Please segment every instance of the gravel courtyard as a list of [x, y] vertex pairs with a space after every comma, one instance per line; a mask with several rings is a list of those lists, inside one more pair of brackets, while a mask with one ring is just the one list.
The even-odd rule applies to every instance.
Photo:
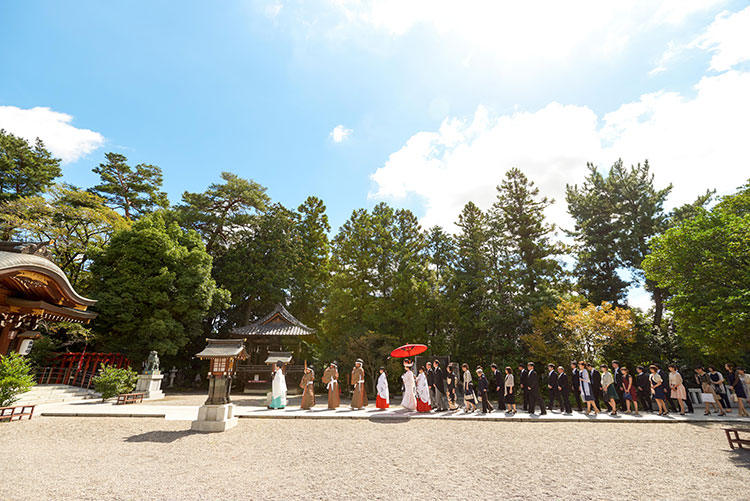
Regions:
[[605, 498], [648, 499], [740, 499], [747, 496], [750, 479], [750, 451], [730, 451], [719, 424], [527, 423], [428, 421], [308, 420], [241, 419], [238, 427], [221, 434], [192, 434], [188, 422], [143, 418], [42, 418], [0, 425], [1, 470], [0, 499], [164, 499], [413, 499], [424, 497], [455, 499]]

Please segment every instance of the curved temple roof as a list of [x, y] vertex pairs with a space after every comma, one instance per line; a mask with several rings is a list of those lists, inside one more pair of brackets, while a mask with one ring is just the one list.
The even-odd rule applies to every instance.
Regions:
[[315, 331], [298, 320], [279, 302], [270, 313], [257, 321], [246, 326], [235, 328], [230, 333], [235, 336], [306, 336], [314, 333]]

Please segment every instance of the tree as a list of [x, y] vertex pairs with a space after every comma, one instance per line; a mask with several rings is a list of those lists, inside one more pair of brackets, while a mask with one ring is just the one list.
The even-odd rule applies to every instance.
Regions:
[[211, 276], [212, 260], [196, 232], [184, 232], [176, 223], [167, 225], [161, 213], [157, 212], [137, 220], [131, 228], [117, 232], [104, 250], [95, 256], [91, 269], [93, 281], [94, 297], [98, 300], [97, 309], [100, 313], [94, 325], [105, 348], [123, 352], [136, 361], [145, 359], [151, 349], [165, 356], [175, 355], [193, 339], [202, 334], [202, 321], [212, 307], [225, 304], [229, 294], [217, 287]]
[[269, 201], [265, 188], [251, 180], [247, 180], [228, 172], [222, 172], [221, 177], [225, 182], [221, 184], [213, 183], [204, 193], [193, 193], [185, 192], [182, 197], [182, 204], [176, 207], [181, 223], [185, 228], [196, 230], [204, 240], [207, 252], [214, 256], [218, 255], [217, 246], [224, 249], [236, 242], [238, 231], [251, 226], [258, 213], [264, 210]]
[[454, 264], [456, 251], [454, 238], [441, 227], [435, 226], [426, 233], [426, 251], [428, 263], [429, 275], [428, 280], [429, 290], [426, 300], [425, 310], [429, 343], [433, 353], [450, 353], [449, 339], [453, 336], [454, 305], [449, 295], [454, 273]]
[[127, 164], [127, 158], [123, 155], [109, 152], [105, 154], [107, 162], [95, 167], [92, 171], [100, 176], [101, 183], [90, 189], [90, 191], [104, 198], [111, 207], [121, 209], [127, 219], [132, 219], [160, 208], [166, 208], [169, 204], [166, 193], [161, 190], [163, 179], [161, 168], [147, 164], [138, 164], [133, 168]]
[[694, 216], [681, 221], [651, 242], [651, 253], [645, 258], [643, 265], [647, 278], [654, 281], [658, 286], [669, 290], [672, 295], [667, 302], [667, 307], [673, 312], [677, 335], [689, 346], [700, 349], [704, 355], [728, 358], [745, 356], [750, 350], [750, 289], [750, 213], [750, 183], [739, 189], [736, 194], [725, 197], [711, 209], [696, 208]]
[[24, 138], [20, 138], [0, 128], [0, 203], [27, 197], [37, 196], [44, 192], [46, 188], [52, 184], [53, 180], [61, 175], [60, 160], [53, 157], [38, 137], [32, 147]]
[[574, 273], [578, 280], [578, 285], [592, 303], [599, 304], [604, 301], [619, 305], [624, 304], [628, 283], [619, 277], [618, 270], [624, 265], [618, 251], [620, 245], [621, 229], [614, 217], [617, 202], [605, 178], [594, 165], [588, 163], [589, 173], [581, 187], [566, 185], [566, 198], [568, 205], [568, 211], [575, 221], [574, 231], [567, 232], [576, 240], [577, 264]]
[[0, 407], [11, 406], [19, 397], [19, 395], [28, 391], [35, 385], [34, 377], [31, 373], [31, 368], [27, 360], [16, 352], [12, 352], [7, 355], [0, 355]]
[[70, 185], [52, 185], [47, 197], [25, 197], [6, 202], [0, 209], [0, 220], [4, 226], [16, 228], [12, 235], [23, 240], [40, 241], [49, 241], [48, 248], [51, 252], [55, 262], [64, 271], [74, 288], [80, 292], [85, 293], [88, 287], [88, 272], [92, 255], [107, 245], [112, 234], [117, 231], [128, 227], [128, 222], [116, 212], [105, 205], [104, 199], [92, 193], [84, 191]]
[[104, 365], [92, 379], [95, 391], [101, 395], [103, 401], [121, 394], [132, 392], [136, 385], [138, 375], [135, 371], [128, 367], [122, 368], [118, 368], [111, 365]]

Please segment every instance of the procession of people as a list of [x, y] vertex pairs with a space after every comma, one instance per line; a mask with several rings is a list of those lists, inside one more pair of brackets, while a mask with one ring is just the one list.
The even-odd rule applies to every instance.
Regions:
[[[597, 371], [593, 364], [583, 361], [571, 361], [567, 371], [563, 365], [546, 364], [546, 374], [539, 374], [534, 362], [519, 364], [517, 376], [509, 365], [501, 371], [497, 364], [491, 364], [489, 376], [480, 365], [472, 372], [467, 364], [449, 364], [443, 369], [440, 360], [436, 359], [418, 367], [415, 376], [413, 360], [404, 359], [401, 380], [402, 399], [401, 406], [404, 410], [425, 413], [456, 412], [459, 408], [459, 396], [463, 397], [463, 413], [481, 412], [485, 414], [497, 411], [512, 415], [518, 412], [517, 404], [525, 413], [542, 415], [555, 410], [567, 415], [573, 414], [572, 400], [578, 412], [596, 415], [604, 411], [612, 416], [624, 413], [640, 416], [642, 412], [655, 412], [662, 416], [672, 413], [683, 415], [695, 412], [686, 387], [687, 381], [676, 364], [669, 364], [665, 370], [658, 364], [636, 367], [634, 373], [614, 359], [608, 364], [600, 364]], [[750, 375], [743, 369], [727, 362], [724, 375], [713, 366], [694, 368], [694, 378], [705, 407], [704, 414], [709, 416], [713, 410], [721, 417], [733, 411], [730, 400], [736, 404], [738, 417], [748, 416], [746, 406], [750, 393]], [[348, 380], [351, 390], [351, 409], [364, 409], [368, 404], [363, 360], [357, 358]], [[322, 380], [327, 392], [327, 405], [330, 410], [340, 407], [342, 390], [339, 380], [338, 364], [334, 361], [323, 371]], [[283, 409], [287, 404], [287, 387], [282, 362], [274, 364], [269, 409]], [[301, 409], [310, 409], [315, 406], [315, 370], [306, 364], [299, 386], [302, 392]], [[380, 366], [375, 385], [375, 409], [384, 410], [390, 408], [390, 391], [387, 371]], [[545, 403], [540, 389], [545, 387], [548, 396]]]

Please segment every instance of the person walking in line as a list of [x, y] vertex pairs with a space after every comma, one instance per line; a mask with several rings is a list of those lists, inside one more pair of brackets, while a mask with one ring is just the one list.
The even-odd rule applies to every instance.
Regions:
[[326, 386], [328, 394], [328, 409], [335, 409], [339, 407], [340, 403], [340, 390], [338, 382], [339, 374], [337, 364], [334, 360], [325, 370], [322, 377], [323, 382]]
[[404, 392], [401, 405], [406, 411], [415, 411], [417, 406], [416, 395], [416, 383], [414, 375], [412, 371], [413, 364], [410, 360], [406, 359], [403, 363], [405, 369], [402, 376], [402, 380], [404, 387]]
[[425, 367], [420, 367], [416, 385], [417, 407], [417, 411], [421, 413], [429, 413], [431, 409], [430, 391], [426, 375], [426, 371]]
[[558, 375], [555, 369], [555, 365], [550, 362], [547, 366], [548, 405], [547, 409], [551, 411], [554, 410], [555, 401], [557, 400], [557, 381]]
[[582, 406], [581, 395], [579, 390], [580, 386], [580, 370], [578, 367], [576, 362], [573, 360], [570, 364], [571, 372], [571, 387], [573, 392], [577, 407], [578, 412], [583, 412]]
[[[594, 400], [599, 408], [603, 411], [606, 405], [605, 400], [603, 396], [601, 382], [601, 373], [595, 369], [592, 363], [588, 363], [586, 367], [590, 374], [592, 390], [594, 395]], [[604, 403], [604, 406], [599, 404]]]
[[477, 367], [476, 372], [478, 379], [478, 397], [482, 403], [482, 415], [492, 411], [493, 409], [489, 401], [489, 382], [483, 371], [482, 367]]
[[494, 381], [495, 390], [498, 394], [498, 409], [499, 411], [505, 408], [504, 393], [504, 382], [505, 376], [503, 372], [499, 371], [497, 366], [494, 362], [491, 366], [492, 374]]
[[651, 365], [649, 369], [651, 373], [650, 378], [651, 390], [658, 407], [659, 411], [658, 415], [660, 416], [668, 414], [665, 402], [665, 393], [663, 385], [663, 381], [661, 377], [658, 373], [658, 367], [655, 365]]
[[749, 416], [745, 408], [744, 403], [747, 398], [742, 382], [733, 364], [728, 363], [724, 365], [727, 372], [726, 380], [734, 392], [738, 406], [738, 416]]
[[598, 416], [599, 410], [596, 403], [593, 391], [591, 379], [591, 374], [584, 361], [578, 361], [580, 389], [579, 389], [582, 398], [586, 405], [585, 415], [589, 415], [593, 407], [594, 414]]
[[541, 410], [540, 415], [546, 415], [545, 405], [540, 395], [539, 388], [539, 374], [534, 370], [535, 364], [532, 362], [528, 362], [527, 366], [528, 370], [526, 389], [529, 393], [529, 413], [534, 415], [537, 404]]
[[572, 410], [569, 397], [570, 391], [570, 385], [567, 374], [566, 374], [563, 366], [558, 366], [557, 371], [558, 375], [557, 380], [557, 394], [560, 399], [561, 409], [565, 414], [572, 414]]
[[529, 396], [526, 388], [527, 384], [528, 376], [528, 371], [526, 367], [520, 362], [518, 366], [519, 372], [519, 386], [521, 390], [522, 402], [523, 406], [522, 407], [524, 411], [528, 411], [528, 404]]
[[477, 400], [474, 388], [472, 377], [467, 362], [462, 365], [463, 374], [462, 377], [462, 383], [464, 395], [465, 411], [467, 413], [473, 412], [477, 410], [476, 404]]
[[660, 364], [654, 364], [657, 368], [657, 372], [661, 379], [665, 397], [664, 401], [666, 406], [668, 406], [672, 411], [677, 412], [677, 407], [674, 401], [671, 397], [671, 391], [669, 385], [669, 376], [660, 368]]
[[602, 389], [610, 407], [610, 415], [614, 416], [617, 415], [617, 404], [616, 404], [618, 397], [614, 385], [614, 378], [607, 365], [602, 363], [601, 368], [601, 379]]
[[436, 359], [433, 363], [433, 378], [434, 396], [433, 405], [438, 412], [447, 411], [448, 409], [448, 401], [445, 392], [446, 392], [443, 372], [440, 366], [440, 362]]
[[425, 365], [425, 373], [428, 386], [429, 390], [430, 401], [433, 407], [435, 406], [436, 398], [435, 392], [434, 377], [434, 371], [431, 362], [427, 361]]
[[376, 400], [376, 408], [383, 410], [389, 408], [389, 389], [387, 377], [387, 374], [384, 367], [379, 367], [379, 375], [376, 386], [377, 393]]
[[671, 398], [677, 400], [680, 408], [680, 414], [685, 416], [685, 401], [687, 398], [686, 390], [683, 384], [683, 379], [681, 375], [678, 371], [675, 364], [668, 365], [669, 375], [669, 383], [671, 395]]
[[508, 365], [505, 369], [504, 390], [504, 400], [506, 404], [507, 412], [514, 414], [517, 412], [516, 408], [515, 397], [515, 387], [514, 376], [512, 372], [512, 368]]
[[450, 411], [454, 411], [458, 409], [457, 402], [457, 381], [453, 366], [452, 364], [448, 364], [446, 368], [446, 387], [448, 403], [448, 407]]
[[305, 370], [299, 386], [303, 391], [301, 402], [301, 409], [309, 410], [315, 405], [314, 382], [314, 368], [311, 366], [307, 366]]
[[712, 407], [717, 411], [719, 416], [724, 416], [725, 413], [710, 377], [703, 367], [699, 367], [695, 369], [696, 377], [696, 382], [700, 385], [702, 393], [702, 397], [705, 404], [705, 410], [704, 415], [711, 415], [710, 408]]
[[622, 376], [620, 364], [618, 360], [614, 360], [611, 362], [612, 368], [612, 373], [614, 380], [615, 391], [616, 391], [618, 398], [620, 409], [624, 411], [626, 406], [624, 401], [622, 387]]
[[715, 392], [719, 395], [720, 402], [726, 413], [732, 413], [731, 405], [726, 393], [725, 382], [724, 376], [719, 372], [718, 372], [714, 366], [708, 366], [708, 373], [714, 387]]
[[637, 366], [636, 371], [637, 373], [635, 382], [637, 393], [644, 411], [648, 410], [649, 412], [653, 412], [651, 397], [652, 394], [650, 384], [649, 375], [644, 370], [644, 366]]
[[636, 389], [634, 378], [629, 373], [628, 367], [621, 367], [620, 370], [622, 374], [623, 399], [625, 400], [626, 406], [626, 410], [625, 412], [629, 414], [631, 411], [631, 403], [634, 408], [634, 415], [639, 416], [638, 407], [638, 399], [639, 393]]

